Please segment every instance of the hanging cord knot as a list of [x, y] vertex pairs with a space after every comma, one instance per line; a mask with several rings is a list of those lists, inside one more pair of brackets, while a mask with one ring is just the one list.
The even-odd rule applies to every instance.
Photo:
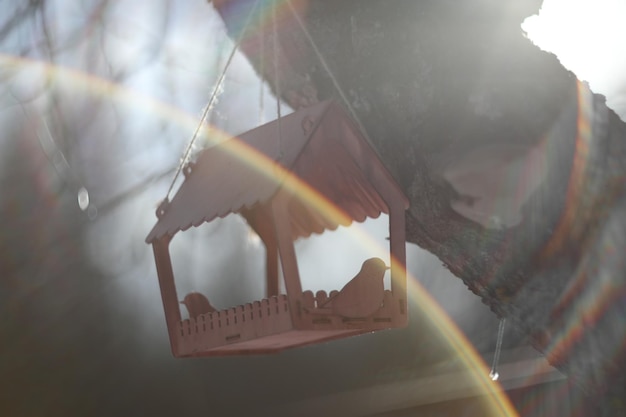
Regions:
[[185, 166], [183, 170], [183, 175], [184, 173], [185, 178], [188, 178], [192, 173], [195, 167], [195, 162], [188, 162]]
[[156, 210], [156, 215], [158, 219], [160, 219], [166, 214], [168, 207], [169, 209], [170, 202], [168, 198], [166, 197], [159, 205]]

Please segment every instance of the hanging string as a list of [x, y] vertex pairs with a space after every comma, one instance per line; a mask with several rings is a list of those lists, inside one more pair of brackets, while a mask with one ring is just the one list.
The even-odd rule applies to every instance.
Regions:
[[371, 144], [371, 140], [368, 138], [367, 133], [361, 121], [340, 85], [337, 79], [317, 46], [310, 33], [306, 27], [292, 4], [291, 0], [287, 0], [287, 3], [294, 17], [321, 64], [331, 80], [342, 101], [349, 111], [352, 117], [357, 124], [362, 133], [364, 134], [367, 141]]
[[186, 147], [180, 162], [177, 168], [173, 179], [166, 194], [164, 201], [169, 201], [170, 195], [183, 167], [187, 162], [194, 144], [200, 131], [213, 107], [228, 69], [242, 40], [248, 29], [249, 25], [258, 5], [259, 0], [256, 0], [251, 9], [247, 17], [243, 27], [230, 53], [223, 69], [215, 85], [208, 103], [203, 110], [200, 120], [191, 138]]
[[278, 140], [278, 161], [281, 161], [283, 157], [282, 136], [281, 121], [281, 93], [278, 69], [278, 57], [279, 59], [278, 48], [279, 44], [278, 42], [277, 19], [276, 13], [278, 1], [275, 1], [275, 3], [272, 7], [273, 40], [273, 50], [274, 72], [274, 81], [276, 92], [276, 110], [277, 118]]
[[258, 24], [260, 31], [259, 35], [260, 37], [260, 48], [259, 52], [260, 58], [259, 71], [261, 75], [259, 78], [259, 125], [263, 125], [265, 121], [264, 98], [264, 86], [263, 75], [265, 72], [265, 29], [262, 25], [262, 13], [259, 14]]
[[489, 375], [492, 380], [496, 381], [500, 377], [497, 371], [497, 367], [499, 363], [499, 359], [501, 351], [503, 337], [506, 320], [506, 318], [501, 318], [499, 324], [498, 333], [495, 351], [492, 364], [491, 370]]

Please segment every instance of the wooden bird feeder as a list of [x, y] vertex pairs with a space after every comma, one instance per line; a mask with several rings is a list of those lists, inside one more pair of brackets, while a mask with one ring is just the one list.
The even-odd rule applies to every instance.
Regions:
[[[355, 124], [335, 101], [326, 101], [298, 111], [223, 142], [200, 153], [197, 160], [184, 167], [185, 180], [171, 202], [164, 202], [157, 210], [158, 221], [145, 240], [153, 246], [162, 298], [172, 351], [176, 357], [271, 353], [286, 349], [388, 328], [403, 327], [407, 322], [405, 254], [405, 211], [408, 207], [408, 200]], [[176, 233], [232, 213], [240, 214], [257, 233], [266, 247], [266, 273], [267, 299], [182, 320], [169, 251], [169, 243]], [[367, 317], [342, 317], [321, 306], [328, 296], [324, 291], [302, 291], [293, 240], [371, 218], [377, 218], [382, 212], [389, 215], [391, 267], [391, 290], [384, 290], [384, 300], [377, 311]], [[279, 294], [278, 260], [281, 264], [287, 294]]]

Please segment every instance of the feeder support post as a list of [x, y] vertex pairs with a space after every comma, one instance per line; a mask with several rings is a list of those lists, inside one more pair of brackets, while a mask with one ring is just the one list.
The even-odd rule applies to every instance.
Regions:
[[407, 308], [407, 284], [406, 261], [405, 228], [405, 209], [401, 204], [395, 203], [391, 203], [389, 218], [391, 272], [391, 288], [395, 298], [400, 304], [400, 311], [404, 316], [404, 320], [407, 320], [408, 315]]
[[277, 245], [275, 239], [265, 244], [266, 252], [266, 294], [268, 298], [279, 294], [278, 271], [278, 250]]
[[172, 352], [174, 356], [178, 356], [178, 333], [181, 320], [181, 314], [175, 284], [169, 249], [169, 244], [170, 238], [167, 236], [159, 239], [155, 239], [152, 245], [155, 258], [158, 277], [164, 310]]
[[302, 290], [290, 224], [290, 217], [288, 211], [288, 195], [280, 191], [272, 202], [272, 220], [274, 224], [284, 279], [288, 297], [291, 316], [293, 324], [298, 327], [303, 323], [302, 316]]
[[367, 169], [368, 178], [376, 188], [385, 202], [389, 211], [389, 232], [391, 267], [391, 288], [394, 298], [399, 304], [400, 319], [404, 322], [404, 324], [408, 323], [407, 298], [406, 248], [405, 212], [408, 207], [408, 200], [397, 196], [402, 194], [392, 192], [392, 179], [386, 176], [381, 169]]

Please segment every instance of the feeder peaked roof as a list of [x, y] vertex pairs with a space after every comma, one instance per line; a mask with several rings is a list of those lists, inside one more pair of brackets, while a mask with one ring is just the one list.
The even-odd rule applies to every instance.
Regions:
[[[184, 168], [185, 180], [176, 194], [158, 215], [159, 219], [145, 240], [150, 243], [167, 235], [171, 237], [177, 232], [232, 213], [241, 213], [250, 221], [251, 216], [263, 222], [269, 213], [267, 204], [283, 185], [289, 173], [295, 174], [299, 181], [291, 191], [295, 197], [289, 204], [289, 214], [294, 238], [322, 232], [327, 229], [334, 230], [339, 224], [347, 225], [353, 220], [361, 222], [367, 217], [376, 218], [381, 212], [388, 213], [388, 204], [390, 196], [408, 207], [407, 199], [354, 123], [340, 106], [333, 101], [326, 101], [303, 109], [232, 138], [201, 152], [197, 160]], [[321, 196], [347, 215], [339, 219], [325, 215], [318, 204], [311, 204], [312, 200]], [[313, 188], [317, 193], [307, 191]]]

